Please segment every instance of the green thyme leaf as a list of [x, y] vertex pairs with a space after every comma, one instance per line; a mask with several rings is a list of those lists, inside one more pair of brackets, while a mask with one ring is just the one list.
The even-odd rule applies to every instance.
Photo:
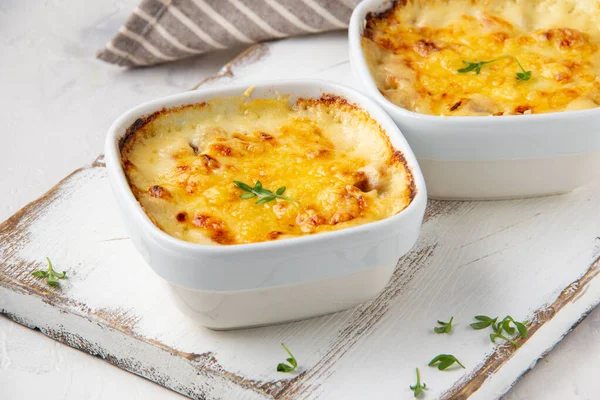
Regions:
[[473, 328], [477, 330], [484, 329], [488, 327], [493, 325], [496, 322], [497, 318], [495, 319], [491, 319], [490, 317], [478, 315], [478, 316], [473, 317], [477, 320], [481, 322], [476, 322], [469, 325]]
[[515, 60], [522, 72], [517, 72], [516, 74], [518, 82], [519, 81], [526, 81], [530, 79], [531, 77], [532, 71], [526, 71], [520, 63], [516, 57], [515, 56]]
[[510, 326], [511, 321], [512, 323], [512, 318], [508, 316], [502, 320], [502, 328], [506, 333], [510, 335], [514, 335], [516, 331], [516, 329], [515, 328]]
[[432, 359], [428, 365], [428, 366], [433, 367], [437, 366], [438, 370], [445, 370], [456, 362], [459, 365], [463, 368], [465, 368], [463, 364], [454, 356], [450, 354], [440, 354]]
[[442, 326], [436, 327], [434, 328], [434, 332], [439, 334], [444, 333], [451, 333], [452, 329], [453, 318], [452, 316], [448, 323], [443, 321], [438, 320], [437, 323]]
[[277, 371], [280, 372], [290, 372], [294, 371], [294, 368], [284, 363], [279, 363], [277, 367]]
[[281, 343], [281, 345], [288, 354], [290, 357], [285, 360], [289, 363], [289, 365], [285, 363], [279, 363], [277, 366], [277, 371], [280, 372], [290, 372], [294, 371], [297, 367], [298, 366], [297, 361], [291, 352], [285, 345], [286, 344]]
[[242, 182], [238, 181], [234, 181], [234, 184], [239, 188], [243, 190], [248, 192], [252, 192], [252, 187]]
[[416, 368], [416, 372], [417, 380], [416, 384], [413, 386], [409, 386], [410, 389], [413, 390], [414, 395], [415, 399], [423, 394], [423, 390], [427, 387], [426, 386], [425, 382], [421, 383], [420, 376], [420, 372], [418, 368]]
[[276, 199], [276, 196], [274, 195], [270, 195], [265, 197], [264, 197], [255, 202], [257, 203], [255, 204], [261, 204], [272, 201]]
[[47, 284], [51, 286], [59, 286], [59, 283], [57, 279], [53, 276], [49, 276], [47, 280]]
[[472, 327], [472, 328], [477, 330], [484, 329], [490, 326], [491, 324], [492, 323], [484, 322], [476, 322], [478, 323], [473, 323], [469, 325]]
[[517, 321], [514, 321], [515, 326], [516, 324], [517, 330], [518, 330], [521, 337], [526, 338], [528, 335], [528, 330], [525, 324]]
[[471, 71], [475, 69], [480, 64], [478, 63], [474, 63], [466, 61], [463, 60], [462, 62], [466, 65], [468, 66], [457, 70], [457, 72], [462, 73], [466, 73]]
[[522, 81], [526, 81], [530, 79], [532, 71], [526, 71], [524, 72], [517, 72], [516, 75], [517, 76], [517, 80]]
[[61, 273], [59, 273], [55, 271], [53, 271], [53, 274], [56, 278], [61, 279], [65, 279], [66, 277], [66, 272], [64, 271]]

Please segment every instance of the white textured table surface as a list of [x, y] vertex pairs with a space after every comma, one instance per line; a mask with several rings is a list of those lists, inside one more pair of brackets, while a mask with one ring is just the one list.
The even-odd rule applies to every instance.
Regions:
[[[152, 98], [186, 90], [204, 78], [213, 74], [240, 50], [215, 54], [172, 65], [133, 71], [126, 71], [95, 61], [94, 54], [113, 34], [136, 4], [136, 0], [89, 2], [71, 0], [27, 1], [8, 0], [0, 2], [0, 123], [0, 185], [3, 189], [0, 204], [0, 219], [5, 219], [25, 204], [42, 194], [68, 173], [82, 165], [90, 162], [101, 152], [105, 133], [112, 120], [129, 107]], [[173, 399], [182, 397], [145, 380], [111, 366], [107, 363], [53, 341], [35, 332], [0, 317], [0, 399], [31, 399], [44, 397], [50, 399]], [[510, 400], [525, 399], [596, 399], [600, 390], [600, 310], [596, 310], [505, 397]], [[410, 392], [399, 389], [399, 398], [410, 398]]]

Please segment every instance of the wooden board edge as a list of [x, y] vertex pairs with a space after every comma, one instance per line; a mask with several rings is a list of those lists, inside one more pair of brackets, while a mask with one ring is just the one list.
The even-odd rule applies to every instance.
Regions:
[[24, 216], [31, 214], [36, 214], [38, 210], [42, 209], [48, 204], [55, 200], [59, 194], [61, 188], [63, 184], [75, 175], [88, 168], [96, 168], [91, 166], [84, 166], [73, 171], [58, 182], [42, 195], [36, 199], [30, 202], [18, 210], [0, 224], [0, 234], [11, 229], [20, 223]]
[[[0, 313], [20, 324], [39, 331], [50, 338], [103, 360], [124, 370], [135, 374], [190, 398], [199, 399], [212, 399], [210, 391], [225, 388], [236, 395], [236, 398], [264, 400], [274, 398], [268, 392], [269, 385], [243, 379], [222, 369], [212, 353], [199, 354], [183, 353], [106, 324], [100, 317], [84, 315], [39, 299], [26, 293], [19, 292], [0, 284]], [[187, 377], [188, 382], [180, 382], [172, 378], [175, 370], [182, 376]], [[71, 327], [67, 332], [63, 327], [67, 324]], [[144, 351], [134, 351], [140, 348], [140, 340]]]
[[589, 315], [596, 307], [600, 305], [600, 297], [586, 310], [586, 312], [581, 315], [561, 337], [549, 347], [526, 369], [513, 381], [505, 392], [499, 397], [501, 398], [510, 392], [511, 389], [533, 370], [536, 365], [549, 354], [553, 351], [556, 346], [561, 343], [563, 339], [576, 329]]

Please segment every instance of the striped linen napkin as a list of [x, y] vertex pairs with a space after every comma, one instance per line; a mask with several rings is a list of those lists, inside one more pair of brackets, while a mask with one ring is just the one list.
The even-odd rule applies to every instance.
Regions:
[[128, 67], [148, 66], [180, 59], [240, 44], [260, 42], [266, 40], [346, 28], [352, 11], [360, 0], [142, 0], [116, 36], [97, 55], [100, 59], [110, 63]]

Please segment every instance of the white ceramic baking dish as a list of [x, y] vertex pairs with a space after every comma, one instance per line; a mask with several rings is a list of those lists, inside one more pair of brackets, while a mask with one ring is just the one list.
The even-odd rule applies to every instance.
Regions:
[[388, 0], [364, 0], [353, 12], [349, 27], [349, 43], [350, 59], [353, 71], [368, 95], [380, 103], [401, 129], [416, 155], [426, 180], [430, 197], [440, 199], [501, 199], [529, 197], [565, 193], [589, 182], [600, 174], [600, 108], [588, 110], [534, 115], [511, 116], [445, 117], [420, 114], [403, 109], [386, 99], [377, 88], [368, 69], [361, 47], [361, 38], [368, 13], [377, 13], [387, 9], [393, 4]]
[[175, 238], [158, 229], [143, 211], [130, 189], [121, 165], [119, 141], [126, 131], [136, 120], [161, 109], [205, 101], [217, 97], [241, 95], [247, 87], [238, 85], [188, 92], [148, 102], [127, 112], [112, 125], [108, 133], [105, 150], [105, 158], [109, 176], [126, 227], [135, 246], [153, 270], [168, 283], [169, 292], [183, 312], [204, 326], [215, 329], [227, 329], [263, 325], [312, 317], [353, 307], [373, 297], [384, 288], [390, 278], [398, 259], [412, 247], [417, 239], [425, 209], [427, 196], [423, 176], [411, 149], [392, 120], [375, 102], [355, 90], [335, 84], [316, 80], [287, 80], [257, 84], [252, 94], [252, 98], [276, 96], [276, 92], [290, 95], [290, 102], [299, 97], [314, 98], [329, 93], [341, 96], [363, 108], [384, 128], [396, 149], [402, 151], [413, 176], [416, 193], [410, 205], [400, 213], [387, 219], [343, 230], [271, 242], [225, 246], [192, 244]]

